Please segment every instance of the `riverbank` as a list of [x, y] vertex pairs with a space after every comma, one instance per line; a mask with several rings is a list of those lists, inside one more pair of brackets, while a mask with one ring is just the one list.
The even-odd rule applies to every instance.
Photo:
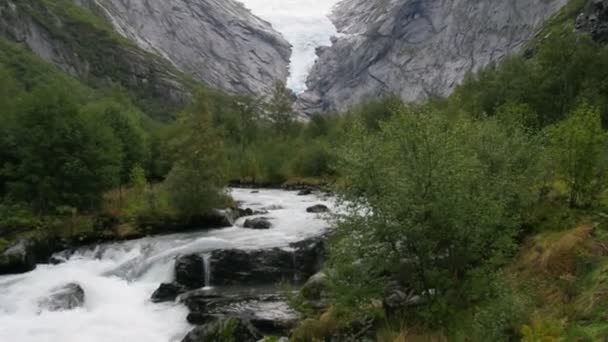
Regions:
[[[245, 313], [235, 312], [235, 308], [248, 308], [262, 314], [270, 308], [275, 311], [289, 310], [283, 293], [277, 284], [285, 280], [305, 280], [320, 267], [318, 243], [329, 226], [321, 214], [306, 209], [321, 205], [332, 207], [332, 199], [314, 195], [300, 195], [295, 191], [252, 189], [233, 189], [231, 193], [237, 202], [251, 211], [228, 228], [216, 229], [147, 237], [130, 241], [92, 245], [57, 255], [58, 265], [40, 265], [33, 271], [25, 274], [0, 277], [0, 340], [10, 337], [23, 342], [37, 341], [43, 336], [51, 340], [65, 340], [72, 335], [92, 342], [114, 340], [143, 340], [151, 342], [180, 341], [195, 326], [196, 333], [188, 335], [193, 338], [216, 322], [231, 322]], [[83, 294], [83, 300], [73, 308], [51, 311], [38, 305], [40, 298], [46, 298], [58, 288], [64, 289], [67, 283], [79, 285], [67, 287]], [[152, 296], [162, 283], [189, 286], [189, 292], [176, 301], [159, 301]], [[245, 228], [247, 219], [264, 217], [272, 225], [266, 229]], [[267, 324], [273, 322], [270, 317], [256, 315], [247, 320], [259, 331]], [[206, 320], [208, 312], [199, 310], [207, 305], [214, 308], [213, 323]], [[260, 293], [258, 289], [271, 289]], [[26, 326], [18, 322], [29, 322]]]

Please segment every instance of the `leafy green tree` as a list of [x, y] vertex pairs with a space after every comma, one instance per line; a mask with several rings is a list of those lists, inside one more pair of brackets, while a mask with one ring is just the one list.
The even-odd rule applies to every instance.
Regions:
[[14, 133], [15, 151], [18, 161], [11, 167], [14, 171], [8, 184], [10, 194], [14, 199], [30, 203], [39, 211], [47, 211], [63, 205], [67, 205], [79, 208], [91, 208], [99, 203], [103, 191], [117, 185], [122, 157], [119, 143], [115, 137], [111, 128], [80, 112], [68, 89], [60, 83], [38, 87], [25, 97], [18, 108]]
[[121, 185], [129, 182], [132, 170], [137, 166], [145, 165], [149, 156], [149, 151], [147, 135], [141, 126], [140, 119], [140, 114], [127, 104], [122, 104], [109, 99], [106, 99], [90, 104], [83, 109], [86, 114], [94, 118], [105, 126], [110, 127], [120, 142], [123, 157], [121, 171]]
[[212, 116], [209, 110], [209, 101], [205, 93], [200, 93], [190, 107], [182, 113], [178, 120], [178, 134], [171, 140], [171, 146], [175, 159], [174, 165], [165, 182], [166, 187], [172, 204], [179, 213], [186, 217], [193, 217], [205, 214], [218, 205], [222, 199], [222, 192], [226, 182], [226, 170], [224, 148], [221, 136], [212, 124]]
[[340, 194], [348, 210], [337, 226], [338, 236], [332, 250], [331, 271], [334, 293], [339, 303], [360, 307], [365, 301], [380, 295], [387, 274], [403, 274], [413, 292], [425, 299], [426, 306], [409, 313], [427, 322], [439, 324], [457, 307], [484, 294], [483, 284], [514, 246], [513, 239], [518, 230], [520, 209], [533, 198], [529, 190], [534, 180], [535, 153], [530, 137], [520, 125], [506, 126], [497, 119], [475, 121], [465, 117], [453, 118], [429, 108], [403, 107], [372, 136], [360, 122], [351, 132], [350, 140], [340, 152], [340, 170], [345, 177]]
[[572, 207], [588, 206], [592, 204], [601, 188], [602, 176], [605, 170], [605, 158], [606, 134], [602, 127], [600, 114], [598, 110], [584, 103], [570, 114], [568, 118], [552, 126], [548, 127], [547, 131], [553, 151], [552, 158], [560, 175], [566, 180], [569, 188], [569, 202]]
[[266, 105], [267, 114], [275, 129], [280, 134], [285, 135], [289, 133], [293, 127], [294, 123], [296, 120], [296, 115], [293, 109], [294, 97], [293, 93], [288, 89], [286, 88], [285, 84], [281, 82], [277, 82], [274, 87], [269, 100]]

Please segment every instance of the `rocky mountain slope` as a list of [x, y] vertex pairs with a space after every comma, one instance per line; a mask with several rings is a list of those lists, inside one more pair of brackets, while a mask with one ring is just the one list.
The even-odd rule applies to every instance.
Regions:
[[47, 62], [95, 87], [104, 87], [114, 84], [126, 89], [152, 115], [162, 117], [185, 104], [199, 81], [227, 92], [248, 95], [263, 95], [277, 81], [283, 81], [287, 78], [290, 53], [290, 46], [269, 24], [254, 16], [239, 3], [233, 0], [176, 0], [171, 2], [160, 0], [1, 0], [0, 5], [0, 37], [24, 45]]
[[256, 95], [265, 94], [276, 81], [285, 81], [288, 75], [288, 67], [291, 50], [289, 43], [266, 22], [256, 17], [240, 3], [233, 0], [175, 0], [171, 1], [157, 0], [79, 0], [103, 15], [111, 22], [117, 32], [129, 39], [145, 50], [162, 56], [181, 70], [206, 83], [232, 93]]
[[400, 95], [404, 100], [413, 101], [435, 95], [447, 95], [463, 79], [467, 72], [476, 70], [509, 54], [517, 52], [530, 40], [547, 19], [566, 4], [569, 0], [431, 0], [344, 0], [335, 8], [333, 20], [342, 36], [336, 40], [332, 47], [318, 50], [319, 58], [307, 81], [308, 91], [301, 96], [297, 105], [300, 110], [307, 113], [330, 110], [344, 110], [367, 97], [391, 93]]

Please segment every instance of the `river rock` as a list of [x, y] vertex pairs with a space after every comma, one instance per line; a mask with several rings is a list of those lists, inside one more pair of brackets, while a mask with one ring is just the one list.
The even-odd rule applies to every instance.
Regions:
[[28, 272], [35, 269], [36, 265], [36, 258], [32, 248], [32, 244], [28, 241], [22, 240], [0, 254], [0, 275], [7, 274], [16, 274]]
[[306, 211], [309, 213], [326, 213], [330, 211], [328, 207], [322, 204], [318, 204], [307, 208]]
[[258, 217], [260, 218], [246, 219], [244, 223], [244, 228], [257, 229], [269, 229], [273, 226], [272, 225], [268, 218], [264, 217]]
[[[289, 306], [285, 297], [274, 293], [261, 290], [252, 290], [245, 292], [233, 292], [216, 289], [211, 291], [207, 290], [197, 290], [185, 294], [179, 298], [190, 310], [188, 321], [193, 324], [205, 324], [226, 317], [239, 317], [249, 322], [258, 330], [266, 335], [282, 335], [286, 334], [297, 325], [300, 315]], [[276, 289], [267, 288], [264, 290], [277, 292]]]
[[251, 323], [244, 319], [237, 317], [225, 317], [195, 328], [188, 333], [182, 342], [228, 342], [232, 341], [247, 342], [256, 342], [263, 337], [260, 332], [251, 325]]
[[177, 257], [175, 264], [175, 279], [176, 283], [184, 286], [190, 289], [200, 288], [205, 286], [205, 265], [203, 257], [194, 254]]
[[310, 195], [314, 192], [310, 189], [303, 189], [299, 191], [297, 195], [300, 196], [305, 196]]
[[152, 302], [157, 303], [168, 302], [173, 301], [181, 294], [187, 292], [188, 289], [184, 286], [180, 284], [176, 283], [162, 283], [156, 291], [152, 294], [151, 298]]
[[267, 284], [275, 283], [284, 279], [292, 279], [296, 271], [293, 255], [291, 252], [278, 248], [273, 249], [248, 251], [242, 250], [220, 250], [212, 252], [210, 259], [211, 271], [211, 282], [214, 286], [231, 285], [244, 285]]
[[69, 283], [69, 284], [53, 289], [47, 298], [45, 298], [39, 301], [39, 307], [41, 310], [54, 311], [65, 311], [74, 309], [83, 306], [85, 301], [85, 293], [81, 286], [75, 283]]
[[318, 237], [314, 237], [290, 244], [290, 246], [293, 250], [293, 255], [294, 263], [297, 267], [296, 280], [297, 282], [304, 281], [308, 278], [321, 270], [326, 257], [326, 253], [325, 242], [326, 236], [320, 236]]

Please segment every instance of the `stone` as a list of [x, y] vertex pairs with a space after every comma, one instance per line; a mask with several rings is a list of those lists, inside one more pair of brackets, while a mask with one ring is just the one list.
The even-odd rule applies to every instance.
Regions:
[[175, 283], [162, 283], [156, 291], [152, 294], [151, 298], [152, 302], [156, 303], [169, 302], [174, 301], [179, 295], [188, 291], [188, 290], [185, 286]]
[[28, 272], [34, 270], [36, 266], [36, 257], [33, 251], [32, 245], [29, 241], [23, 240], [10, 247], [0, 254], [0, 275], [9, 274], [16, 274]]
[[53, 289], [49, 295], [49, 296], [39, 301], [38, 305], [40, 310], [55, 311], [65, 311], [74, 309], [83, 306], [85, 302], [85, 293], [81, 286], [75, 283], [69, 283], [69, 284]]
[[320, 204], [318, 204], [307, 208], [306, 211], [309, 213], [326, 213], [330, 211], [328, 207], [326, 205]]
[[189, 289], [193, 289], [200, 288], [205, 286], [205, 263], [202, 256], [194, 254], [177, 257], [175, 264], [175, 281], [176, 283], [184, 286]]
[[286, 334], [297, 325], [300, 315], [291, 308], [284, 296], [271, 293], [264, 293], [253, 290], [245, 292], [234, 292], [218, 290], [197, 290], [186, 294], [180, 298], [190, 311], [188, 321], [193, 324], [201, 325], [218, 320], [224, 317], [237, 317], [244, 319], [262, 333], [266, 335], [282, 335]]
[[333, 40], [332, 46], [318, 50], [319, 56], [307, 79], [307, 90], [300, 95], [296, 103], [296, 111], [305, 114], [327, 111], [342, 112], [367, 99], [393, 94], [408, 102], [417, 101], [435, 96], [440, 97], [448, 96], [470, 71], [476, 71], [493, 62], [499, 62], [506, 56], [522, 52], [544, 23], [566, 4], [569, 0], [485, 0], [431, 1], [409, 0], [396, 1], [374, 0], [351, 0], [338, 2], [331, 17], [340, 35]]
[[269, 229], [273, 226], [272, 225], [268, 218], [264, 217], [258, 217], [260, 218], [246, 219], [243, 225], [244, 228], [257, 229]]
[[225, 317], [197, 327], [190, 331], [181, 342], [209, 342], [213, 341], [218, 342], [227, 342], [231, 341], [248, 342], [256, 342], [262, 338], [262, 334], [253, 327], [247, 320], [237, 317]]
[[320, 270], [325, 256], [325, 250], [323, 237], [316, 237], [288, 245], [289, 249], [278, 248], [258, 250], [219, 250], [212, 252], [209, 261], [211, 273], [211, 284], [215, 286], [236, 285], [254, 285], [273, 284], [285, 280], [297, 282], [303, 281]]
[[300, 196], [305, 196], [310, 195], [314, 192], [310, 189], [302, 189], [304, 190], [300, 190], [297, 195]]

